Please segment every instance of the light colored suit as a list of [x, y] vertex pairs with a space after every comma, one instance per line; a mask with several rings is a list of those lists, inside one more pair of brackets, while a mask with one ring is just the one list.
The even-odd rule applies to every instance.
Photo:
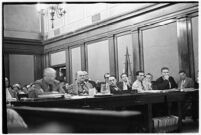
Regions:
[[178, 83], [178, 87], [179, 89], [184, 88], [194, 88], [194, 82], [191, 78], [187, 77], [186, 76], [185, 80], [181, 80], [181, 78]]
[[144, 83], [138, 80], [137, 80], [133, 83], [132, 88], [132, 90], [138, 90], [136, 91], [141, 92], [145, 91], [144, 85], [142, 84]]
[[74, 83], [70, 85], [66, 88], [69, 94], [78, 95], [83, 95], [87, 94], [88, 96], [89, 92], [89, 89], [93, 88], [92, 84], [88, 82], [84, 82], [80, 83], [76, 81]]

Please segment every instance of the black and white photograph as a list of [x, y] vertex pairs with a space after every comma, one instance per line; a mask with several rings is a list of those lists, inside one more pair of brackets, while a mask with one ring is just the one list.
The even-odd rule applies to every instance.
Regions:
[[2, 20], [2, 93], [2, 134], [32, 134], [45, 133], [88, 134], [103, 134], [172, 133], [199, 133], [199, 35], [199, 1], [124, 1], [30, 1], [5, 1], [1, 2]]

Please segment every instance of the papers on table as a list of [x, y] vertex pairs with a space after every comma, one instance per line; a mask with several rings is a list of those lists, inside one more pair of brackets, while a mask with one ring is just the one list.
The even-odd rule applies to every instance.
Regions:
[[98, 93], [94, 96], [97, 97], [103, 97], [108, 96], [112, 96], [114, 94], [106, 94]]
[[38, 95], [38, 98], [60, 98], [64, 97], [64, 94], [57, 93], [53, 94], [55, 93], [51, 94], [46, 94]]
[[193, 91], [197, 91], [199, 89], [187, 88], [183, 88], [185, 89], [181, 89], [181, 91], [188, 92]]
[[141, 91], [137, 93], [161, 93], [163, 91], [161, 90], [147, 90], [145, 91]]
[[74, 95], [76, 96], [67, 97], [70, 99], [80, 99], [87, 98], [87, 96], [80, 96]]
[[137, 92], [140, 93], [165, 93], [172, 92], [181, 91], [178, 89], [169, 89], [165, 90], [149, 90]]

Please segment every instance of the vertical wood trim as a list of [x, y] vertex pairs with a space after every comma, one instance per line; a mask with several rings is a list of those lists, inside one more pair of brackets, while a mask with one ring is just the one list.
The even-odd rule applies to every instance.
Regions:
[[[7, 77], [10, 81], [10, 77], [9, 64], [9, 54], [4, 54], [3, 57], [3, 69], [4, 77]], [[3, 77], [3, 79], [4, 79], [4, 78]]]
[[194, 56], [193, 41], [192, 27], [192, 23], [191, 18], [187, 18], [187, 22], [188, 36], [188, 41], [189, 55], [189, 59], [191, 64], [190, 65], [190, 73], [189, 74], [191, 78], [195, 80], [195, 69]]
[[47, 61], [48, 59], [48, 63], [47, 64], [49, 68], [51, 65], [51, 56], [49, 52], [47, 55], [48, 57]]
[[83, 45], [85, 44], [81, 45], [81, 50], [80, 48], [81, 54], [81, 69], [82, 71], [86, 71], [86, 60], [85, 49], [85, 45]]
[[116, 67], [118, 67], [117, 63], [118, 65], [117, 54], [117, 47], [114, 46], [117, 46], [116, 41], [115, 43], [116, 37], [115, 39], [113, 35], [112, 35], [108, 37], [108, 41], [109, 45], [108, 43], [109, 51], [109, 63], [110, 67], [109, 70], [110, 68], [110, 73], [111, 75], [115, 75], [117, 80], [118, 80], [119, 76], [118, 78], [118, 68]]
[[44, 17], [41, 13], [40, 15], [41, 23], [40, 22], [41, 26], [41, 36], [42, 40], [45, 40], [45, 26], [44, 21], [45, 23]]
[[70, 84], [73, 83], [73, 79], [72, 81], [73, 77], [72, 66], [72, 48], [69, 48], [69, 65], [70, 63], [69, 68], [69, 72], [70, 70], [69, 74], [69, 78], [70, 78], [69, 82]]
[[[139, 49], [140, 51], [139, 45], [140, 47], [139, 42], [139, 35], [138, 31], [134, 31], [136, 32], [132, 32], [132, 40], [133, 54], [133, 74], [134, 78], [133, 76], [133, 82], [136, 78], [135, 77], [135, 73], [140, 70], [140, 53]], [[138, 36], [133, 36], [136, 34]]]
[[42, 55], [34, 55], [34, 80], [36, 80], [42, 78], [42, 74], [43, 70], [42, 65]]
[[35, 55], [33, 56], [34, 60], [34, 80], [37, 80], [37, 56]]
[[48, 66], [48, 60], [49, 62], [48, 58], [48, 54], [45, 54], [44, 57], [44, 61], [45, 65], [44, 63], [44, 68], [47, 68]]
[[185, 70], [188, 77], [190, 74], [190, 65], [191, 61], [190, 63], [189, 53], [188, 48], [189, 50], [188, 43], [188, 36], [187, 23], [187, 19], [185, 18], [181, 18], [177, 20], [177, 35], [178, 43], [179, 59], [179, 69], [181, 70]]
[[88, 46], [85, 42], [84, 44], [85, 56], [85, 69], [88, 73], [89, 70], [88, 67]]
[[139, 51], [139, 59], [140, 61], [139, 62], [140, 70], [144, 70], [144, 60], [143, 47], [143, 31], [140, 29], [138, 29], [138, 37]]
[[66, 58], [66, 81], [70, 84], [71, 80], [70, 77], [71, 79], [71, 74], [70, 67], [71, 63], [70, 65], [70, 49], [69, 48], [65, 50]]

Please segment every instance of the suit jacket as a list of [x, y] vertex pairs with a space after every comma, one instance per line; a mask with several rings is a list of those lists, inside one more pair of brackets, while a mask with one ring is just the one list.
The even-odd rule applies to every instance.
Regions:
[[115, 93], [117, 91], [121, 91], [121, 89], [120, 89], [116, 86], [111, 86], [110, 84], [110, 91], [111, 93]]
[[[117, 87], [121, 90], [123, 90], [123, 82], [117, 82]], [[128, 90], [132, 90], [132, 84], [128, 85], [127, 86]]]
[[90, 80], [87, 81], [92, 84], [93, 88], [96, 88], [96, 83], [94, 81]]
[[[163, 77], [161, 77], [156, 80], [157, 86], [157, 87], [159, 90], [163, 90], [168, 89], [177, 88], [177, 85], [173, 77], [170, 76], [169, 79], [169, 81], [168, 80], [164, 80]], [[169, 82], [171, 85], [171, 88], [169, 84]]]
[[43, 79], [39, 79], [41, 80], [37, 80], [33, 83], [34, 87], [31, 91], [29, 91], [28, 95], [30, 96], [28, 97], [34, 98], [39, 97], [37, 96], [45, 92], [49, 92], [56, 91], [60, 93], [65, 93], [65, 92], [59, 84], [61, 83], [57, 80], [53, 80], [55, 81], [50, 85]]
[[[185, 78], [185, 83], [183, 84], [183, 88], [194, 88], [194, 83], [192, 79], [188, 77]], [[178, 83], [178, 88], [180, 89], [182, 84], [182, 80], [180, 79]]]
[[89, 89], [93, 88], [92, 84], [88, 82], [78, 83], [76, 80], [74, 83], [70, 85], [66, 88], [69, 94], [76, 95], [82, 95], [89, 94]]

